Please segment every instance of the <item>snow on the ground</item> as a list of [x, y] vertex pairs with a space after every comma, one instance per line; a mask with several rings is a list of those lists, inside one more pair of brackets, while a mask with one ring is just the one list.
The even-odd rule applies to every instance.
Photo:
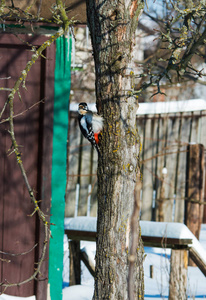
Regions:
[[25, 297], [10, 296], [10, 295], [3, 294], [1, 295], [0, 296], [0, 300], [36, 300], [36, 297], [35, 296]]
[[88, 286], [81, 284], [83, 285], [70, 286], [72, 287], [63, 289], [63, 299], [72, 300], [80, 300], [78, 299], [85, 300], [92, 299], [94, 288], [93, 290], [93, 286]]
[[[171, 249], [168, 249], [145, 247], [146, 258], [144, 262], [145, 282], [145, 300], [157, 300], [168, 299], [169, 289], [170, 260]], [[63, 290], [63, 300], [90, 300], [92, 299], [94, 284], [94, 280], [85, 266], [81, 263], [82, 272], [82, 276], [81, 278], [82, 282], [82, 286], [68, 287]], [[187, 289], [188, 299], [206, 299], [206, 279], [200, 270], [196, 267], [188, 267], [188, 287]], [[93, 242], [81, 241], [81, 248], [86, 248], [88, 252], [92, 253], [94, 259], [96, 248], [96, 244]], [[200, 238], [201, 248], [206, 252], [206, 224], [203, 224], [201, 228]], [[150, 265], [152, 265], [154, 272], [154, 277], [150, 279]], [[93, 227], [96, 221], [91, 219], [87, 221], [91, 223], [90, 224], [91, 231], [93, 231], [92, 225]], [[176, 235], [175, 230], [171, 230], [171, 234]], [[167, 235], [170, 230], [168, 229]], [[85, 292], [81, 291], [85, 289]], [[146, 236], [146, 231], [144, 233]], [[80, 224], [77, 226], [81, 226]]]

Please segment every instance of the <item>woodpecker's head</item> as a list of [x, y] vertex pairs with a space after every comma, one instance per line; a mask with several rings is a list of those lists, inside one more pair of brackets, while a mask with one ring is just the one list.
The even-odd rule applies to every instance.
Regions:
[[87, 114], [85, 113], [89, 110], [88, 109], [87, 103], [83, 102], [79, 104], [78, 109], [78, 113], [81, 115]]

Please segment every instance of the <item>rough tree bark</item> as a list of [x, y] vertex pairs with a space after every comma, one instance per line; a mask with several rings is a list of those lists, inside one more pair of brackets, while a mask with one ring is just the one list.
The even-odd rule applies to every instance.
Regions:
[[[138, 199], [139, 183], [140, 179], [139, 158], [140, 141], [136, 124], [136, 113], [138, 106], [137, 98], [133, 94], [133, 82], [134, 76], [132, 60], [135, 32], [144, 4], [141, 0], [109, 1], [110, 0], [100, 1], [87, 0], [87, 16], [92, 40], [96, 74], [96, 86], [97, 108], [105, 119], [104, 128], [100, 145], [102, 154], [99, 158], [98, 175], [98, 210], [96, 268], [94, 299], [144, 299], [143, 268], [143, 248], [139, 237], [137, 244], [136, 266], [133, 278], [129, 278], [129, 266], [134, 257], [129, 254], [132, 242], [131, 235], [131, 225], [134, 203]], [[134, 294], [128, 292], [128, 283], [131, 279], [133, 283]], [[139, 230], [137, 221], [137, 235]]]

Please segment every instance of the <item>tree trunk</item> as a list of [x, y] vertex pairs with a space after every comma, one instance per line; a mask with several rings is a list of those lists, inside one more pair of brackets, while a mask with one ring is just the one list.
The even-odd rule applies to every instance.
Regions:
[[[105, 119], [104, 128], [100, 145], [102, 155], [99, 159], [98, 172], [98, 212], [95, 290], [93, 299], [113, 299], [117, 300], [138, 299], [144, 299], [143, 266], [143, 248], [140, 239], [138, 219], [131, 218], [136, 215], [133, 211], [135, 206], [138, 211], [139, 205], [133, 205], [138, 199], [140, 175], [139, 158], [140, 141], [136, 125], [136, 113], [138, 106], [137, 98], [133, 95], [134, 75], [132, 63], [132, 57], [138, 18], [142, 14], [143, 2], [139, 1], [99, 1], [87, 0], [87, 16], [92, 40], [96, 73], [96, 85], [97, 107]], [[131, 255], [131, 246], [134, 241], [131, 237], [131, 229], [136, 219], [136, 235], [137, 239], [135, 255]], [[129, 275], [130, 267], [134, 257], [136, 265], [131, 279]], [[133, 290], [131, 294], [131, 281], [133, 284]], [[130, 286], [130, 296], [128, 291]]]

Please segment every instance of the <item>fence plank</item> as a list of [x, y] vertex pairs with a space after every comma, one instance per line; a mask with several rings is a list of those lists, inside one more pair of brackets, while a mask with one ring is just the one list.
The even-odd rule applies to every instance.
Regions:
[[184, 154], [185, 153], [181, 152], [182, 146], [182, 134], [183, 120], [182, 113], [180, 114], [179, 123], [178, 133], [177, 146], [176, 162], [175, 177], [174, 196], [176, 202], [175, 204], [174, 221], [183, 222], [184, 218], [184, 201], [181, 200], [181, 189], [178, 188], [181, 187], [181, 180], [183, 179], [181, 176], [183, 172], [182, 171], [180, 175], [180, 164], [182, 167], [182, 164], [181, 159]]
[[175, 115], [175, 117], [173, 118], [168, 118], [168, 137], [167, 146], [166, 157], [167, 179], [164, 181], [166, 182], [165, 189], [165, 193], [166, 197], [168, 200], [166, 201], [164, 209], [165, 221], [170, 222], [174, 220], [174, 212], [173, 210], [175, 202], [174, 195], [175, 184], [176, 164], [177, 153], [178, 149], [177, 145], [178, 135], [178, 128], [179, 124], [178, 120]]
[[152, 220], [152, 200], [153, 190], [152, 173], [151, 175], [152, 169], [152, 158], [151, 160], [152, 154], [152, 138], [151, 123], [151, 119], [147, 119], [145, 116], [145, 129], [144, 127], [145, 134], [143, 137], [143, 149], [142, 149], [144, 161], [143, 159], [143, 165], [142, 178], [143, 176], [142, 188], [143, 192], [142, 193], [142, 199], [141, 218], [143, 220]]
[[78, 169], [79, 163], [78, 165], [79, 158], [80, 136], [80, 130], [79, 130], [77, 117], [70, 114], [69, 131], [69, 142], [68, 151], [69, 149], [68, 158], [68, 162], [69, 168], [67, 177], [66, 198], [65, 217], [74, 217], [75, 211], [76, 188], [76, 186], [78, 182]]
[[203, 152], [204, 154], [204, 149], [203, 145], [197, 144], [191, 144], [188, 146], [187, 165], [186, 191], [186, 203], [185, 218], [185, 222], [188, 227], [195, 236], [199, 239], [200, 228], [201, 226], [203, 214], [202, 205], [199, 203], [202, 202], [203, 196], [202, 198], [203, 190], [203, 175], [204, 157]]
[[166, 166], [166, 154], [165, 156], [167, 144], [168, 124], [168, 119], [166, 118], [161, 118], [160, 120], [159, 133], [159, 142], [158, 163], [158, 174], [157, 174], [159, 182], [157, 193], [157, 207], [156, 220], [159, 221], [164, 221], [164, 209], [166, 202], [166, 198], [165, 189], [167, 174], [165, 166]]
[[173, 219], [177, 222], [184, 222], [184, 206], [185, 200], [184, 202], [185, 197], [185, 193], [186, 169], [186, 158], [187, 146], [189, 142], [190, 130], [190, 117], [186, 117], [184, 116], [189, 114], [187, 113], [183, 113], [182, 116], [182, 122], [180, 135], [179, 142], [180, 142], [179, 146], [179, 166], [176, 181], [176, 200], [175, 219]]
[[[205, 130], [204, 130], [206, 127], [206, 118], [204, 110], [202, 113], [201, 111], [201, 117], [199, 123], [200, 140], [197, 142], [204, 145], [205, 148], [206, 146], [206, 139]], [[204, 163], [205, 165], [203, 169], [204, 170], [204, 174], [203, 175], [205, 179], [204, 180], [204, 186], [203, 201], [206, 202], [206, 178], [205, 174], [206, 166], [206, 151], [204, 154]], [[203, 223], [206, 223], [206, 205], [204, 205], [203, 210]]]

